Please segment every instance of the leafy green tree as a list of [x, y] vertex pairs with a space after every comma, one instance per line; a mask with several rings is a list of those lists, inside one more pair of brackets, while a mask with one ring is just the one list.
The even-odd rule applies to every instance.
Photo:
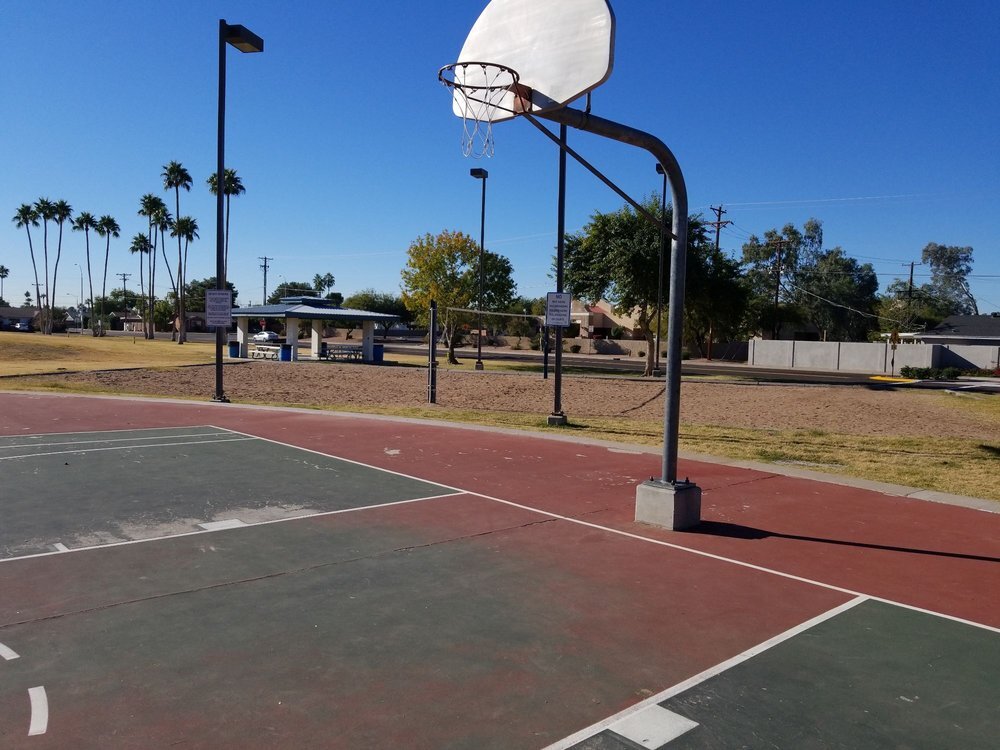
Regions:
[[978, 306], [968, 283], [968, 277], [972, 270], [973, 258], [973, 247], [946, 246], [931, 242], [924, 247], [921, 255], [923, 263], [929, 265], [931, 270], [931, 288], [935, 296], [950, 303], [951, 311], [948, 315], [979, 315]]
[[[179, 161], [171, 161], [164, 165], [161, 175], [165, 189], [175, 191], [175, 215], [177, 219], [170, 235], [177, 237], [178, 247], [176, 286], [179, 292], [178, 299], [178, 331], [177, 342], [182, 345], [186, 340], [185, 306], [184, 291], [186, 248], [197, 235], [197, 226], [195, 222], [193, 231], [189, 222], [194, 222], [193, 218], [181, 216], [179, 208], [179, 192], [181, 188], [190, 191], [192, 183], [191, 175], [185, 167]], [[181, 230], [175, 225], [183, 219], [187, 220]], [[186, 242], [182, 251], [182, 241]]]
[[[595, 212], [580, 233], [567, 235], [565, 243], [565, 285], [576, 297], [592, 302], [605, 298], [612, 303], [616, 314], [633, 316], [639, 333], [647, 342], [644, 376], [652, 375], [654, 360], [656, 305], [660, 286], [658, 276], [660, 246], [660, 229], [628, 205], [614, 213]], [[707, 250], [707, 232], [699, 216], [689, 218], [688, 237], [688, 260]], [[661, 216], [661, 198], [655, 194], [643, 202], [643, 208], [670, 226], [672, 221], [672, 207], [668, 206], [666, 216]], [[665, 305], [669, 297], [668, 270], [665, 263], [662, 287]]]
[[[475, 321], [475, 316], [468, 313], [460, 313], [447, 308], [472, 308], [479, 299], [479, 245], [465, 233], [446, 231], [436, 236], [428, 234], [411, 242], [406, 265], [402, 271], [402, 297], [404, 304], [418, 322], [426, 324], [431, 300], [437, 301], [448, 351], [448, 362], [459, 364], [454, 352], [459, 326]], [[512, 276], [512, 268], [508, 259], [487, 250], [483, 256], [483, 274], [484, 282], [483, 309], [506, 309], [514, 297], [515, 287]]]
[[36, 301], [36, 305], [37, 309], [41, 309], [41, 305], [39, 295], [39, 285], [37, 265], [34, 253], [30, 230], [31, 226], [38, 227], [38, 214], [34, 207], [30, 204], [22, 204], [17, 210], [12, 220], [18, 229], [25, 228], [28, 238], [30, 255], [35, 279]]
[[[199, 280], [193, 280], [186, 285], [185, 296], [188, 310], [198, 312], [205, 312], [206, 289], [216, 289], [217, 279], [214, 275], [207, 278]], [[238, 295], [238, 292], [232, 282], [227, 280], [226, 284], [226, 288], [232, 292], [232, 299], [235, 307]]]
[[[402, 297], [388, 292], [378, 292], [371, 287], [358, 292], [344, 299], [344, 308], [363, 310], [397, 316], [400, 322], [406, 324], [412, 319], [411, 313], [404, 304]], [[391, 324], [379, 324], [383, 330], [383, 335], [386, 337]]]
[[847, 256], [840, 247], [828, 250], [812, 249], [801, 260], [792, 280], [791, 298], [806, 320], [814, 325], [822, 334], [823, 340], [863, 341], [868, 339], [870, 332], [877, 329], [878, 278], [871, 264], [861, 264], [856, 260]]
[[[241, 179], [234, 169], [226, 168], [224, 172], [224, 186], [223, 193], [225, 200], [224, 256], [223, 276], [228, 279], [228, 264], [230, 225], [230, 202], [232, 197], [241, 195], [246, 192]], [[218, 175], [216, 171], [208, 177], [207, 182], [210, 192], [214, 195], [218, 196]]]
[[308, 282], [282, 281], [272, 292], [266, 300], [266, 304], [280, 304], [282, 298], [308, 296], [317, 296], [317, 290], [312, 287]]
[[[689, 250], [687, 266], [684, 318], [685, 338], [700, 350], [703, 341], [707, 343], [704, 353], [710, 357], [712, 342], [717, 339], [731, 340], [741, 335], [749, 301], [739, 262], [727, 256], [718, 249], [705, 242]], [[666, 328], [666, 311], [661, 322], [661, 334]]]
[[[772, 229], [765, 232], [762, 239], [753, 234], [742, 247], [742, 264], [748, 304], [745, 325], [746, 332], [752, 335], [763, 335], [766, 331], [776, 335], [780, 330], [782, 322], [790, 322], [801, 318], [800, 311], [795, 307], [789, 285], [798, 269], [800, 256], [805, 253], [821, 250], [823, 238], [821, 221], [810, 219], [805, 222], [801, 231], [792, 224], [787, 224], [780, 230]], [[775, 301], [776, 292], [778, 303], [776, 310]]]
[[110, 246], [110, 241], [112, 237], [117, 238], [120, 236], [120, 227], [115, 219], [109, 215], [103, 215], [98, 221], [95, 230], [99, 235], [106, 238], [106, 247], [103, 270], [102, 281], [102, 292], [101, 297], [102, 301], [99, 321], [100, 335], [104, 337], [106, 330], [106, 323], [104, 303], [107, 297], [106, 286]]
[[[85, 211], [81, 211], [73, 221], [72, 226], [72, 231], [80, 231], [84, 232], [85, 238], [85, 248], [89, 296], [92, 306], [94, 297], [90, 251], [89, 244], [89, 232], [96, 229], [97, 225], [97, 221], [93, 215]], [[95, 322], [95, 316], [91, 313], [91, 328], [93, 336], [97, 336], [97, 328]], [[82, 325], [82, 314], [81, 316], [81, 327]]]

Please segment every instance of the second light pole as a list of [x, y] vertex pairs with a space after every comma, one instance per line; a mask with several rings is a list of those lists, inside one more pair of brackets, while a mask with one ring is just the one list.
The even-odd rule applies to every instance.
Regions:
[[479, 294], [478, 305], [477, 361], [475, 365], [475, 370], [483, 370], [482, 353], [483, 323], [484, 279], [484, 242], [485, 222], [486, 186], [488, 175], [487, 170], [480, 168], [474, 168], [469, 171], [471, 176], [482, 181], [481, 218], [481, 227], [479, 249]]

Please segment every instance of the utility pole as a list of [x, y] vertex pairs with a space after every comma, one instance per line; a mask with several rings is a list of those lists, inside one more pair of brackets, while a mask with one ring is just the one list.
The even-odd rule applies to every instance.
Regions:
[[267, 304], [267, 274], [269, 266], [269, 261], [273, 260], [273, 257], [259, 256], [259, 259], [263, 261], [260, 267], [263, 271], [263, 300], [262, 304]]
[[775, 277], [774, 304], [774, 309], [773, 340], [778, 340], [780, 328], [779, 313], [779, 299], [781, 275], [781, 256], [783, 247], [790, 242], [788, 240], [780, 239], [771, 242], [776, 246]]
[[720, 232], [723, 227], [733, 224], [733, 222], [728, 220], [722, 220], [722, 215], [727, 213], [720, 203], [719, 207], [710, 206], [710, 210], [716, 213], [717, 219], [713, 222], [706, 222], [706, 225], [711, 226], [715, 226], [716, 233], [715, 244], [715, 249], [717, 253], [720, 249]]
[[[122, 279], [123, 301], [124, 312], [126, 316], [128, 314], [127, 303], [127, 290], [126, 285], [127, 279], [131, 277], [131, 274], [122, 272], [115, 275]], [[123, 326], [124, 328], [124, 321]]]
[[[710, 208], [716, 215], [716, 221], [712, 222], [706, 222], [706, 225], [715, 226], [715, 251], [717, 255], [720, 251], [720, 234], [723, 227], [733, 224], [733, 222], [728, 220], [723, 220], [722, 217], [726, 212], [720, 203], [720, 207], [710, 206]], [[711, 353], [714, 334], [712, 320], [709, 323], [708, 339], [706, 349], [706, 359], [711, 361], [712, 357]]]

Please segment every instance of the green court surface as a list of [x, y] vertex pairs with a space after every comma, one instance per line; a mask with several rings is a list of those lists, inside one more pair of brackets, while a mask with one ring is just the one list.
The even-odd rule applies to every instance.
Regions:
[[858, 599], [850, 607], [729, 668], [677, 690], [596, 735], [573, 746], [577, 750], [630, 750], [638, 747], [671, 750], [707, 750], [721, 748], [859, 748], [996, 749], [1000, 733], [1000, 639], [995, 632], [930, 614], [869, 599]]
[[445, 487], [217, 427], [198, 427], [6, 437], [0, 437], [0, 467], [3, 479], [3, 523], [0, 527], [0, 558], [48, 552], [58, 545], [70, 548], [159, 537], [205, 529], [199, 524], [217, 524], [235, 520], [257, 522], [418, 499], [454, 492]]

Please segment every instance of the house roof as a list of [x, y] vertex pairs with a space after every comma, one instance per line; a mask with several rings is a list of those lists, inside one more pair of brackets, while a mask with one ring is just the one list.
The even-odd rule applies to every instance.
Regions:
[[966, 338], [989, 339], [1000, 339], [1000, 313], [990, 315], [954, 315], [947, 318], [934, 328], [927, 331], [919, 336], [924, 339], [937, 338]]
[[7, 318], [32, 318], [37, 312], [35, 308], [29, 307], [0, 307], [0, 317]]
[[372, 321], [378, 323], [389, 323], [399, 320], [399, 316], [375, 312], [337, 307], [332, 301], [313, 297], [283, 297], [280, 304], [252, 306], [232, 309], [233, 318], [248, 317], [281, 318], [357, 321], [357, 322]]

